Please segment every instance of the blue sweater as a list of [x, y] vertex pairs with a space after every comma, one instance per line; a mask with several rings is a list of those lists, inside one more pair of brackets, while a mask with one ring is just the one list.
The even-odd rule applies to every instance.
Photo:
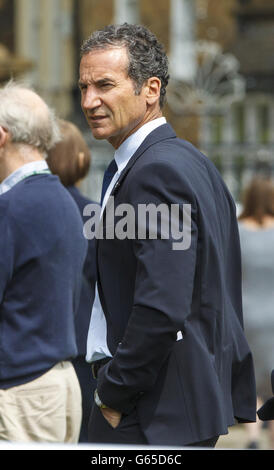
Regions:
[[27, 382], [41, 375], [61, 360], [67, 360], [77, 355], [74, 315], [78, 307], [82, 280], [82, 272], [87, 250], [87, 243], [82, 234], [82, 221], [76, 204], [60, 182], [58, 177], [51, 175], [34, 175], [18, 183], [11, 189], [0, 196], [0, 388], [7, 388]]

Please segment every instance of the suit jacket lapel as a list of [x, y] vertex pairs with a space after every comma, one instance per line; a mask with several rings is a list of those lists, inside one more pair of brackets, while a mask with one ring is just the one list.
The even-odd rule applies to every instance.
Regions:
[[151, 146], [163, 140], [177, 137], [172, 127], [168, 124], [163, 124], [154, 130], [148, 135], [134, 154], [130, 159], [113, 188], [110, 196], [114, 196], [119, 189], [123, 181], [126, 177], [128, 173], [139, 157]]
[[[140, 146], [133, 155], [119, 177], [112, 190], [110, 196], [115, 196], [115, 195], [121, 186], [128, 173], [132, 167], [138, 159], [148, 148], [156, 143], [160, 142], [160, 141], [172, 138], [176, 138], [176, 135], [172, 127], [168, 124], [163, 124], [157, 128], [152, 131], [145, 139]], [[104, 219], [105, 213], [108, 202], [107, 202], [104, 209], [102, 216], [102, 222]]]
[[[151, 146], [161, 141], [172, 138], [176, 138], [176, 134], [173, 129], [169, 124], [163, 124], [154, 130], [148, 135], [134, 154], [130, 159], [126, 167], [125, 167], [111, 192], [110, 196], [114, 196], [119, 189], [131, 168], [142, 154]], [[99, 289], [100, 281], [98, 265], [98, 244], [100, 240], [96, 239], [96, 258], [98, 281], [98, 287]], [[106, 205], [101, 219], [102, 223], [104, 220], [107, 204]], [[104, 305], [104, 300], [100, 294], [101, 303], [102, 301]]]

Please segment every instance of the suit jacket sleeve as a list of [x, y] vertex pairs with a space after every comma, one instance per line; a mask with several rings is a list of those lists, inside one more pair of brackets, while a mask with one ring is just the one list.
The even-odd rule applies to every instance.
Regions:
[[[196, 254], [198, 238], [196, 201], [187, 182], [183, 180], [174, 166], [163, 160], [147, 164], [136, 172], [128, 182], [126, 190], [129, 203], [133, 205], [137, 214], [138, 204], [165, 204], [170, 208], [170, 204], [180, 204], [180, 230], [184, 229], [182, 216], [183, 204], [191, 204], [191, 244], [187, 250], [173, 250], [174, 238], [161, 239], [160, 232], [160, 226], [157, 226], [157, 239], [136, 239], [132, 241], [137, 264], [134, 300], [132, 310], [123, 340], [118, 347], [113, 359], [100, 370], [98, 380], [98, 392], [102, 401], [110, 407], [128, 414], [134, 407], [140, 395], [152, 388], [164, 363], [173, 347], [177, 338], [177, 331], [184, 331], [184, 323], [190, 313], [195, 272]], [[139, 218], [136, 224], [136, 232], [141, 223]]]

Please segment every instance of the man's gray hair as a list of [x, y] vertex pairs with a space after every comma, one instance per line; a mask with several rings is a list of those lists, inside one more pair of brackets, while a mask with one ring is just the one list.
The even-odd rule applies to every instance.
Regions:
[[143, 85], [150, 77], [156, 77], [161, 80], [160, 107], [164, 105], [167, 84], [169, 79], [168, 68], [168, 59], [163, 47], [154, 34], [142, 25], [124, 23], [121, 25], [108, 25], [103, 29], [92, 33], [90, 37], [84, 41], [81, 47], [81, 56], [97, 49], [104, 49], [112, 47], [119, 47], [124, 46], [127, 48], [129, 59], [128, 74], [135, 84], [135, 89], [136, 93], [140, 92]]
[[[37, 148], [43, 153], [47, 153], [60, 139], [59, 127], [57, 121], [54, 111], [48, 107], [44, 101], [30, 88], [25, 85], [22, 85], [11, 80], [0, 89], [0, 125], [6, 129], [10, 133], [12, 143], [27, 144]], [[34, 99], [29, 99], [33, 96]]]

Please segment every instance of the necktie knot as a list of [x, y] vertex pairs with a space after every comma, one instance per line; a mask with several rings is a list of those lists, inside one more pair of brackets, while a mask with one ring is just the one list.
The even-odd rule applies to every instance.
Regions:
[[118, 168], [118, 167], [116, 162], [114, 158], [110, 163], [105, 171], [103, 180], [101, 198], [101, 205], [102, 205], [105, 194], [110, 183], [115, 173], [117, 172]]

